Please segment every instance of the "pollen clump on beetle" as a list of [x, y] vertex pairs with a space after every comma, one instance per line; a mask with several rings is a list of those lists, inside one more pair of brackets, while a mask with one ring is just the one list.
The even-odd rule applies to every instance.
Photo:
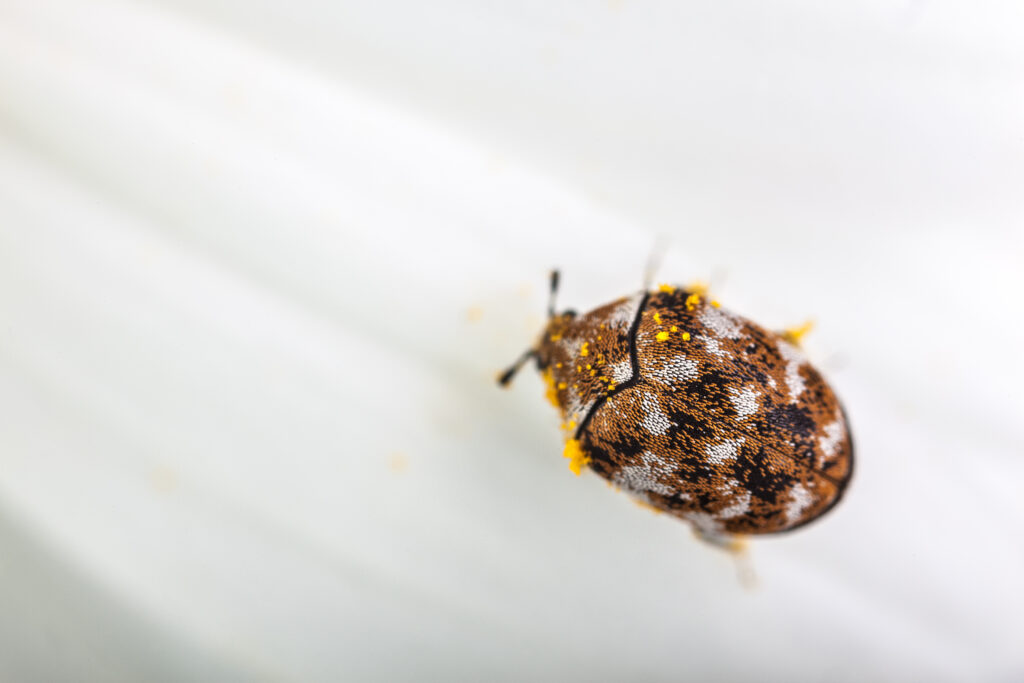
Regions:
[[802, 338], [813, 328], [814, 324], [812, 320], [809, 320], [802, 324], [803, 325], [786, 328], [782, 335], [785, 340], [795, 345], [799, 345]]
[[687, 297], [685, 301], [685, 305], [688, 311], [692, 311], [696, 309], [700, 302], [700, 294], [695, 292], [691, 294]]
[[709, 290], [709, 285], [706, 281], [700, 280], [695, 280], [686, 288], [690, 291], [695, 293], [700, 296], [706, 295]]
[[663, 293], [671, 294], [675, 291], [675, 287], [668, 284], [664, 284], [659, 285], [658, 290]]
[[542, 376], [545, 386], [545, 396], [551, 404], [557, 408], [561, 408], [558, 401], [557, 391], [554, 378], [550, 368], [545, 368], [542, 372]]
[[581, 475], [582, 467], [586, 465], [591, 461], [590, 457], [585, 454], [578, 439], [570, 439], [566, 441], [563, 456], [569, 460], [569, 468], [576, 476]]
[[656, 334], [656, 339], [659, 341], [665, 341], [670, 337], [670, 333], [666, 331], [661, 331]]
[[589, 355], [589, 342], [584, 342], [582, 346], [580, 351], [580, 355], [585, 357]]

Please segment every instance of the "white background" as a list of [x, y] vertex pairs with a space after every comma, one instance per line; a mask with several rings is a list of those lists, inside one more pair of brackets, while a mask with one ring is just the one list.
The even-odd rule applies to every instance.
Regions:
[[[1017, 2], [494, 2], [371, 3], [174, 0], [143, 3], [0, 0], [0, 677], [4, 680], [513, 680], [1012, 681], [1024, 676], [1024, 445], [1021, 350], [1024, 346], [1024, 6]], [[592, 475], [573, 478], [561, 457], [557, 420], [530, 371], [505, 393], [492, 380], [540, 331], [548, 268], [563, 268], [562, 304], [583, 310], [635, 290], [658, 234], [671, 240], [660, 280], [710, 279], [724, 305], [774, 329], [816, 318], [807, 349], [844, 399], [858, 447], [857, 475], [842, 506], [806, 530], [753, 543], [757, 588], [743, 588], [729, 558], [698, 543], [680, 522], [639, 509]]]

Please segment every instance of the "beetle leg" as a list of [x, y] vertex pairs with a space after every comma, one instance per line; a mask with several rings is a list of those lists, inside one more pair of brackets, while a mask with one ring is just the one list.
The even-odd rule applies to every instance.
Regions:
[[728, 552], [735, 564], [737, 575], [741, 585], [748, 590], [756, 587], [757, 579], [749, 553], [749, 544], [746, 537], [727, 533], [701, 529], [694, 527], [694, 533], [700, 540], [721, 550]]
[[660, 266], [664, 253], [667, 249], [669, 241], [668, 237], [663, 234], [658, 234], [656, 238], [644, 270], [643, 291], [649, 291], [653, 284], [656, 273]]
[[694, 535], [702, 541], [717, 548], [731, 552], [742, 552], [746, 546], [746, 542], [742, 537], [722, 531], [716, 531], [699, 527], [694, 524], [693, 529]]

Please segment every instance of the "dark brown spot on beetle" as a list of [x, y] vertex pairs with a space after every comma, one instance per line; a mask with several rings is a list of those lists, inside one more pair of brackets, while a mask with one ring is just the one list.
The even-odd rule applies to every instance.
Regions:
[[776, 407], [768, 413], [768, 424], [777, 429], [788, 431], [798, 436], [807, 437], [815, 432], [816, 424], [806, 406], [800, 406], [796, 404], [787, 404]]

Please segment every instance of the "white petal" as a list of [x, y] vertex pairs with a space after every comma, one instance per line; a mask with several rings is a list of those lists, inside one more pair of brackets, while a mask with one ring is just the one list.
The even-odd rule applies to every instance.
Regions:
[[[1019, 635], [1024, 629], [1021, 469], [1021, 226], [1019, 99], [1012, 76], [1024, 65], [1018, 6], [713, 6], [696, 14], [683, 3], [480, 7], [454, 3], [90, 2], [15, 0], [0, 7], [0, 573], [1, 679], [65, 680], [576, 680], [792, 678], [987, 680], [1020, 676]], [[674, 238], [658, 278], [682, 282], [727, 269], [723, 305], [775, 328], [816, 315], [808, 356], [830, 376], [844, 401], [860, 458], [847, 501], [805, 532], [756, 542], [757, 593], [740, 589], [728, 560], [695, 542], [683, 524], [636, 509], [593, 478], [566, 474], [554, 417], [529, 371], [505, 394], [495, 388], [492, 374], [533, 342], [542, 325], [546, 269], [563, 267], [559, 305], [582, 310], [636, 291], [656, 231]]]

